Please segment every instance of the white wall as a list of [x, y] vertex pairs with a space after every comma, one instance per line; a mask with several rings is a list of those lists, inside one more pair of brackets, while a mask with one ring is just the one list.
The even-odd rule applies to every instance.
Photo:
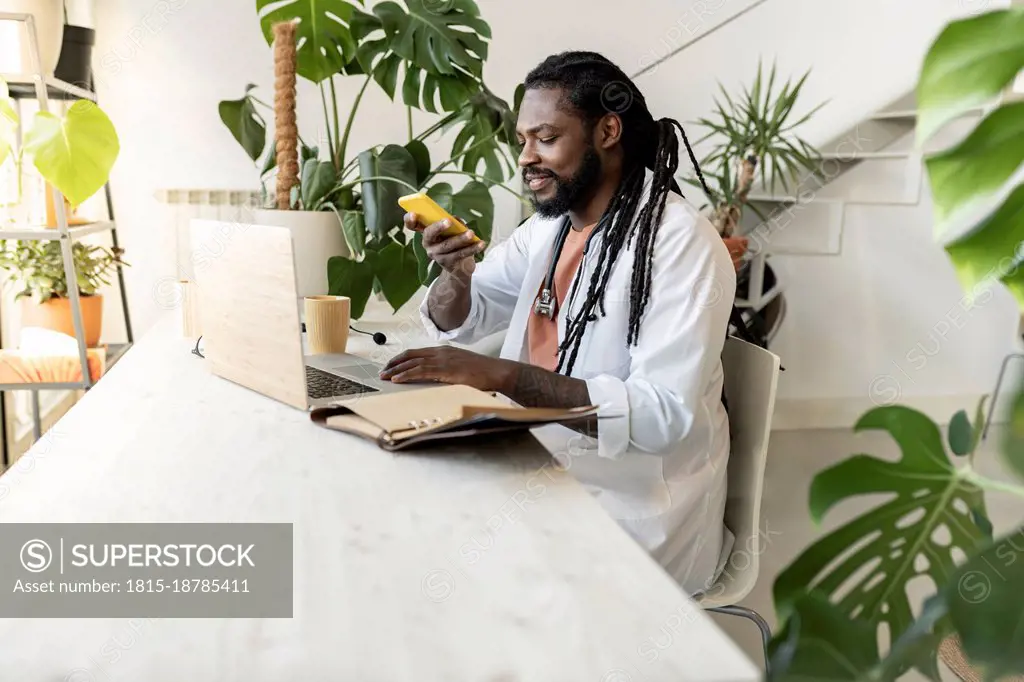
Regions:
[[[780, 422], [791, 421], [793, 407], [808, 415], [809, 400], [825, 400], [813, 423], [847, 425], [863, 408], [893, 393], [875, 378], [893, 375], [902, 399], [948, 417], [947, 407], [989, 389], [1017, 325], [1013, 306], [1001, 292], [939, 340], [940, 350], [920, 368], [908, 365], [907, 354], [919, 343], [932, 350], [935, 328], [962, 296], [942, 251], [931, 243], [928, 202], [916, 207], [849, 207], [842, 256], [777, 257], [773, 260], [788, 284], [789, 316], [775, 346], [787, 369], [780, 382]], [[117, 214], [132, 267], [128, 275], [135, 325], [143, 332], [161, 311], [153, 291], [160, 278], [173, 275], [170, 236], [154, 231], [155, 189], [174, 187], [215, 188], [255, 187], [257, 173], [216, 116], [218, 99], [239, 97], [248, 81], [260, 86], [264, 98], [271, 98], [271, 55], [258, 29], [253, 0], [96, 0], [99, 37], [97, 64], [101, 101], [118, 126], [123, 150], [113, 177]], [[996, 0], [769, 0], [737, 21], [637, 79], [655, 115], [690, 121], [707, 113], [719, 80], [732, 90], [751, 80], [759, 57], [778, 61], [780, 74], [795, 75], [812, 68], [802, 101], [805, 108], [829, 98], [830, 103], [803, 131], [816, 144], [836, 135], [912, 88], [925, 48], [948, 18], [997, 4]], [[632, 74], [751, 4], [752, 0], [651, 0], [631, 4], [628, 12], [611, 0], [480, 0], [479, 5], [495, 32], [486, 74], [490, 86], [505, 98], [533, 65], [551, 52], [580, 47], [602, 51]], [[353, 149], [405, 139], [405, 111], [372, 87], [353, 132]], [[299, 117], [303, 136], [314, 137], [322, 126], [318, 93], [301, 83]], [[516, 203], [496, 194], [504, 234], [516, 224]], [[350, 102], [360, 81], [343, 82], [338, 97]], [[429, 123], [429, 116], [417, 114], [417, 129]], [[902, 363], [907, 374], [899, 374], [893, 363]]]
[[[265, 102], [272, 99], [272, 55], [260, 32], [253, 0], [97, 0], [96, 14], [100, 27], [95, 64], [101, 103], [117, 124], [123, 150], [112, 179], [119, 223], [134, 266], [130, 272], [130, 292], [137, 325], [143, 331], [161, 311], [154, 292], [162, 277], [173, 276], [172, 235], [153, 233], [162, 209], [153, 196], [158, 188], [256, 188], [257, 171], [218, 119], [217, 101], [241, 96], [247, 83], [256, 83]], [[598, 49], [627, 66], [652, 48], [666, 26], [678, 25], [679, 40], [706, 29], [753, 0], [649, 0], [637, 14], [617, 16], [614, 31], [598, 19], [591, 0], [562, 0], [555, 6], [546, 0], [500, 3], [484, 1], [480, 6], [494, 33], [486, 74], [488, 85], [507, 100], [529, 69], [551, 52], [573, 48]], [[374, 85], [366, 95], [349, 144], [352, 152], [375, 144], [407, 141], [405, 108], [393, 103]], [[304, 138], [324, 140], [322, 106], [317, 89], [299, 79], [299, 125]], [[515, 199], [497, 190], [493, 191], [505, 234], [515, 226], [519, 208]], [[342, 114], [362, 83], [360, 78], [338, 80]], [[435, 117], [415, 112], [416, 130], [423, 130]], [[435, 145], [438, 154], [449, 148], [447, 143]], [[633, 34], [637, 41], [622, 39]]]
[[[969, 311], [945, 253], [933, 243], [930, 199], [925, 178], [918, 206], [847, 205], [840, 256], [775, 256], [771, 262], [787, 286], [788, 316], [773, 347], [787, 368], [780, 381], [776, 426], [841, 426], [851, 424], [866, 408], [899, 400], [944, 420], [992, 390], [1004, 355], [1014, 350], [1019, 315], [1011, 298], [999, 288]], [[866, 116], [913, 89], [924, 53], [948, 19], [1006, 4], [992, 0], [924, 2], [770, 0], [739, 21], [694, 46], [653, 74], [638, 79], [655, 111], [669, 111], [684, 121], [708, 112], [715, 79], [731, 88], [751, 81], [759, 55], [777, 59], [781, 73], [798, 74], [812, 67], [802, 98], [805, 107], [826, 100], [830, 102], [801, 132], [814, 143], [822, 143], [855, 127]], [[833, 194], [855, 193], [877, 167], [867, 162]]]

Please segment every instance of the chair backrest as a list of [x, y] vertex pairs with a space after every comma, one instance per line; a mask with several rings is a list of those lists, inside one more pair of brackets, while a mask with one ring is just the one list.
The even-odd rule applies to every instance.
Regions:
[[730, 336], [726, 342], [722, 355], [726, 399], [729, 413], [731, 445], [728, 467], [728, 486], [725, 516], [726, 524], [735, 536], [735, 543], [730, 558], [714, 586], [706, 592], [701, 601], [706, 606], [735, 604], [752, 591], [757, 578], [761, 551], [760, 511], [766, 459], [775, 401], [780, 362], [778, 355], [752, 344]]

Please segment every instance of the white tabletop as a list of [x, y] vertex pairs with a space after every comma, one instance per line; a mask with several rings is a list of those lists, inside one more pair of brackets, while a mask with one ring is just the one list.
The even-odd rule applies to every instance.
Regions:
[[0, 519], [4, 522], [281, 522], [294, 523], [294, 617], [290, 619], [0, 619], [0, 678], [84, 682], [229, 682], [338, 681], [601, 682], [759, 679], [759, 674], [743, 654], [568, 474], [554, 469], [548, 452], [523, 446], [513, 455], [487, 451], [391, 455], [362, 440], [312, 425], [308, 415], [210, 375], [206, 363], [189, 353], [192, 341], [180, 338], [169, 319], [144, 339], [0, 481]]

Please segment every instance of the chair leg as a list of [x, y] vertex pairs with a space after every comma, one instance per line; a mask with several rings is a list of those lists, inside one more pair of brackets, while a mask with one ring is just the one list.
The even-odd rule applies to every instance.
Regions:
[[746, 618], [754, 623], [759, 628], [762, 639], [763, 654], [766, 674], [769, 672], [769, 645], [772, 635], [771, 630], [768, 624], [760, 614], [753, 610], [742, 606], [734, 605], [730, 606], [713, 607], [706, 609], [709, 611]]

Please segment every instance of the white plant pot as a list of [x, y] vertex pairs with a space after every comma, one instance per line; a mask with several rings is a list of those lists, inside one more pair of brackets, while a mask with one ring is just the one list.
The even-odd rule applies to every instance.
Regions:
[[255, 224], [284, 227], [291, 231], [299, 297], [328, 294], [327, 262], [332, 256], [348, 256], [349, 252], [344, 237], [341, 224], [335, 212], [291, 211], [259, 209], [254, 211]]
[[[0, 13], [33, 14], [44, 77], [51, 77], [59, 59], [63, 36], [63, 7], [62, 0], [0, 0]], [[19, 74], [34, 74], [36, 67], [26, 23], [2, 21], [0, 25], [0, 73]]]

